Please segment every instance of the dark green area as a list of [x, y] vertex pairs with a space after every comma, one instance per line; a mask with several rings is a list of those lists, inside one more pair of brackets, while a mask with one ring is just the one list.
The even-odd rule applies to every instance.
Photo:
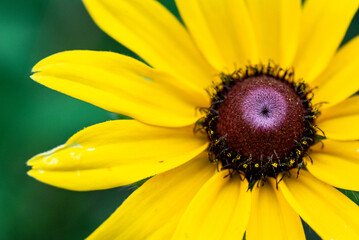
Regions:
[[0, 1], [0, 85], [1, 107], [0, 130], [1, 135], [0, 148], [2, 166], [0, 170], [0, 239], [84, 239], [112, 213], [136, 187], [125, 187], [109, 190], [90, 192], [76, 192], [68, 191], [46, 185], [29, 177], [25, 174], [29, 169], [24, 163], [35, 154], [52, 148], [63, 143], [73, 134], [85, 127], [117, 117], [110, 113], [86, 103], [46, 88], [32, 81], [29, 77], [33, 65], [41, 59], [57, 52], [75, 49], [108, 50], [131, 55], [131, 52], [127, 50], [102, 32], [93, 22], [84, 8], [81, 1], [63, 0]]
[[[52, 148], [65, 142], [71, 135], [87, 126], [107, 120], [116, 118], [117, 116], [89, 104], [48, 89], [32, 81], [29, 77], [33, 65], [41, 59], [57, 52], [75, 49], [108, 50], [136, 57], [136, 56], [106, 35], [94, 24], [80, 1], [66, 0], [1, 0], [0, 5], [0, 102], [1, 109], [0, 128], [1, 139], [0, 144], [0, 160], [2, 165], [0, 172], [0, 239], [68, 239], [84, 239], [112, 213], [135, 188], [135, 186], [124, 187], [108, 190], [89, 192], [72, 192], [45, 185], [27, 176], [26, 172], [30, 169], [25, 165], [26, 160], [36, 154]], [[358, 34], [359, 26], [359, 20], [357, 15], [350, 29], [345, 41]], [[161, 0], [168, 8], [178, 16], [178, 13], [172, 0]], [[358, 203], [358, 193], [344, 192]]]

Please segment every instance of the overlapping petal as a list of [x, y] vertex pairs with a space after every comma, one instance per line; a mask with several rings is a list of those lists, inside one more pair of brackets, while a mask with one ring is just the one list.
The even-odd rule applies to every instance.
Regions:
[[229, 178], [227, 171], [222, 171], [214, 176], [201, 188], [188, 207], [180, 221], [172, 239], [231, 239], [235, 236], [242, 238], [249, 218], [250, 210], [250, 192], [248, 191], [248, 184], [246, 180], [241, 180], [238, 175]]
[[321, 180], [333, 186], [345, 189], [359, 191], [359, 184], [357, 175], [359, 171], [359, 159], [341, 157], [333, 155], [318, 153], [312, 153], [311, 156], [313, 163], [310, 163], [308, 160], [307, 167], [308, 171], [312, 173], [316, 177]]
[[359, 141], [338, 141], [326, 139], [312, 148], [313, 151], [310, 155], [313, 161], [312, 163], [308, 158], [307, 161], [307, 169], [317, 178], [333, 186], [341, 188], [359, 191], [359, 183], [357, 179], [357, 174], [359, 171]]
[[359, 37], [356, 37], [339, 50], [322, 74], [310, 84], [314, 87], [318, 87], [315, 92], [314, 103], [326, 102], [322, 106], [322, 108], [327, 108], [334, 105], [339, 103], [354, 94], [359, 88], [359, 74], [358, 70], [359, 66]]
[[318, 119], [317, 125], [325, 134], [327, 138], [341, 140], [355, 140], [359, 139], [359, 130], [358, 126], [359, 120], [359, 96], [355, 96], [344, 101], [329, 108], [323, 109], [322, 114]]
[[126, 115], [147, 123], [163, 126], [184, 126], [192, 124], [199, 118], [196, 112], [196, 107], [199, 103], [206, 104], [209, 96], [201, 96], [194, 92], [189, 91], [185, 92], [176, 87], [177, 80], [169, 75], [155, 70], [132, 58], [118, 54], [109, 52], [83, 51], [69, 51], [56, 54], [44, 59], [34, 66], [33, 71], [35, 72], [31, 77], [36, 81], [48, 87], [93, 104], [110, 111]]
[[291, 67], [294, 56], [297, 49], [299, 36], [301, 15], [301, 0], [246, 0], [256, 36], [256, 40], [258, 47], [259, 61], [266, 62], [269, 60], [274, 60], [275, 62], [283, 67]]
[[359, 239], [359, 221], [356, 219], [359, 214], [359, 207], [343, 194], [334, 188], [322, 182], [314, 177], [308, 172], [304, 170], [300, 171], [299, 178], [296, 177], [296, 170], [294, 169], [291, 177], [286, 177], [280, 182], [279, 187], [280, 191], [291, 206], [302, 218], [306, 222], [324, 239]]
[[246, 237], [247, 240], [274, 239], [274, 240], [289, 239], [305, 239], [304, 231], [302, 225], [299, 215], [291, 208], [282, 195], [276, 188], [275, 179], [269, 178], [264, 186], [255, 186], [252, 191], [252, 208], [250, 216], [250, 220], [247, 228]]
[[207, 145], [207, 139], [202, 136], [193, 136], [193, 127], [177, 128], [160, 128], [143, 124], [134, 120], [118, 120], [116, 121], [110, 121], [89, 127], [79, 132], [69, 139], [65, 144], [47, 152], [38, 155], [28, 161], [28, 165], [32, 166], [33, 169], [29, 171], [29, 175], [43, 182], [63, 188], [82, 191], [87, 190], [105, 189], [129, 184], [154, 175], [174, 168], [188, 161], [203, 151]]
[[192, 199], [205, 182], [215, 174], [217, 166], [208, 164], [207, 153], [202, 155], [179, 167], [172, 170], [155, 176], [149, 180], [137, 190], [113, 213], [111, 217], [102, 224], [88, 239], [119, 239], [123, 240], [130, 239], [170, 239], [175, 229], [180, 218], [183, 214]]
[[176, 0], [181, 16], [198, 46], [209, 61], [219, 72], [224, 71], [232, 71], [240, 66], [247, 65], [249, 61], [257, 61], [257, 49], [252, 24], [245, 5], [244, 0], [224, 0], [220, 1], [214, 0]]
[[323, 140], [317, 144], [311, 147], [311, 150], [315, 153], [320, 153], [332, 155], [344, 158], [358, 159], [359, 161], [359, 141], [341, 141], [326, 139]]
[[346, 33], [348, 27], [352, 19], [358, 8], [359, 0], [332, 1], [320, 0], [306, 0], [303, 8], [302, 23], [298, 50], [295, 58], [294, 65], [297, 77], [305, 79], [305, 81], [310, 82], [316, 78], [326, 67], [331, 60], [341, 43]]
[[210, 86], [214, 75], [213, 70], [203, 57], [198, 49], [185, 29], [177, 19], [163, 6], [158, 2], [154, 0], [124, 0], [120, 1], [112, 0], [84, 0], [85, 5], [97, 25], [109, 35], [136, 53], [143, 59], [152, 66], [159, 69], [167, 71], [178, 77], [179, 81], [189, 89], [195, 88], [199, 86], [203, 89]]

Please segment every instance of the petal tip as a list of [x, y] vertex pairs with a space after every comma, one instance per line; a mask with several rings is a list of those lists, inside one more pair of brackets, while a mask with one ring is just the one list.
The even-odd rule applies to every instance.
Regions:
[[38, 82], [37, 79], [36, 75], [37, 73], [38, 72], [34, 72], [32, 69], [32, 75], [30, 75], [30, 77], [33, 81]]
[[36, 177], [39, 173], [40, 174], [44, 173], [44, 170], [40, 169], [32, 169], [28, 171], [27, 174], [27, 175], [36, 179], [38, 178]]
[[26, 166], [33, 167], [39, 162], [39, 160], [37, 156], [37, 155], [33, 157], [26, 162]]

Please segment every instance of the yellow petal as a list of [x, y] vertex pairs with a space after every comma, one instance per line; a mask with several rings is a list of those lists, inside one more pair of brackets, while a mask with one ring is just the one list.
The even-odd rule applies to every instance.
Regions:
[[248, 181], [240, 179], [238, 174], [230, 178], [227, 171], [222, 171], [211, 178], [201, 189], [190, 204], [181, 219], [174, 235], [173, 239], [205, 239], [209, 240], [226, 239], [231, 239], [236, 238], [241, 239], [245, 231], [249, 217], [250, 209], [250, 191], [248, 191]]
[[[336, 187], [350, 190], [359, 191], [359, 183], [358, 179], [359, 165], [359, 158], [351, 158], [343, 157], [327, 154], [316, 152], [314, 152], [310, 154], [311, 159], [312, 157], [313, 163], [307, 160], [307, 164], [306, 166], [309, 172], [310, 172], [316, 177], [324, 182]], [[358, 157], [359, 156], [359, 152], [357, 152]]]
[[359, 139], [359, 130], [358, 126], [359, 118], [359, 96], [355, 96], [344, 101], [329, 108], [323, 109], [322, 114], [318, 119], [318, 126], [325, 134], [327, 138], [341, 140], [355, 140]]
[[253, 28], [245, 5], [243, 0], [224, 0], [220, 1], [214, 0], [176, 0], [181, 16], [198, 46], [213, 66], [214, 66], [220, 71], [233, 71], [235, 67], [247, 65], [249, 60], [256, 61], [257, 59], [256, 46]]
[[269, 178], [264, 186], [254, 186], [252, 193], [252, 205], [249, 224], [247, 228], [246, 237], [247, 240], [271, 239], [277, 240], [293, 239], [301, 239], [305, 240], [305, 235], [299, 215], [291, 208], [282, 195], [276, 188], [275, 179]]
[[185, 29], [177, 19], [163, 6], [155, 0], [124, 0], [120, 1], [114, 0], [84, 0], [85, 5], [90, 14], [99, 27], [112, 37], [136, 53], [153, 67], [170, 72], [175, 76], [178, 76], [182, 84], [189, 88], [193, 88], [198, 85], [202, 89], [210, 85], [213, 78], [213, 70], [205, 60]]
[[[37, 64], [32, 70], [36, 73], [31, 76], [34, 80], [48, 87], [88, 102], [110, 111], [126, 115], [147, 123], [163, 126], [184, 126], [192, 124], [198, 119], [196, 112], [196, 106], [200, 99], [199, 97], [191, 97], [171, 84], [177, 80], [168, 75], [157, 71], [134, 59], [119, 54], [108, 52], [82, 51], [69, 51], [56, 54], [44, 59]], [[202, 103], [206, 102], [206, 97], [202, 97]], [[192, 96], [197, 95], [192, 92]]]
[[130, 239], [170, 239], [175, 229], [180, 218], [183, 214], [191, 200], [202, 186], [216, 171], [216, 166], [209, 163], [207, 154], [202, 154], [201, 156], [179, 167], [164, 173], [155, 176], [149, 180], [131, 195], [88, 239], [99, 239], [103, 240], [110, 239], [119, 239], [123, 240]]
[[333, 155], [338, 157], [355, 159], [359, 160], [359, 141], [339, 141], [327, 139], [325, 139], [320, 142], [312, 147], [311, 146], [311, 150], [315, 153], [321, 153], [326, 154]]
[[264, 62], [272, 60], [284, 67], [291, 67], [294, 56], [297, 49], [301, 15], [301, 0], [246, 0], [251, 17], [256, 35], [256, 39], [258, 43], [259, 59]]
[[358, 126], [359, 120], [359, 115], [351, 115], [353, 116], [349, 116], [328, 120], [318, 124], [319, 128], [325, 133], [326, 137], [331, 138], [329, 139], [344, 140], [355, 140], [359, 139], [359, 130]]
[[359, 62], [359, 36], [353, 39], [342, 48], [339, 51], [334, 57], [322, 74], [315, 80], [311, 84], [313, 87], [318, 86], [318, 88], [315, 92], [315, 95], [312, 102], [316, 103], [325, 102], [321, 107], [326, 108], [332, 106], [344, 100], [354, 94], [359, 88], [359, 74], [358, 70]]
[[315, 78], [323, 71], [330, 61], [337, 50], [344, 37], [348, 27], [353, 17], [357, 10], [359, 1], [357, 0], [334, 1], [320, 0], [306, 0], [304, 5], [299, 45], [294, 64], [296, 72], [296, 76], [299, 78], [304, 78], [307, 82], [311, 82]]
[[343, 194], [334, 188], [313, 177], [311, 174], [304, 170], [300, 171], [299, 178], [296, 177], [296, 170], [294, 169], [291, 177], [284, 177], [283, 181], [279, 183], [279, 188], [285, 198], [292, 207], [301, 217], [307, 223], [324, 239], [359, 239], [359, 223], [358, 219], [359, 213], [359, 207]]
[[354, 115], [359, 114], [359, 96], [355, 96], [350, 98], [349, 98], [329, 108], [325, 108], [321, 110], [321, 114], [319, 118], [318, 119], [318, 123], [324, 122], [328, 120], [332, 120], [336, 118], [346, 117]]
[[33, 168], [28, 174], [33, 177], [48, 184], [68, 189], [83, 191], [88, 190], [105, 189], [129, 184], [176, 167], [188, 161], [203, 151], [207, 145], [207, 138], [199, 136], [194, 136], [192, 131], [193, 127], [179, 128], [162, 128], [146, 125], [133, 120], [119, 120], [115, 121], [110, 121], [89, 127], [79, 132], [73, 136], [63, 145], [50, 151], [37, 155], [27, 162]]

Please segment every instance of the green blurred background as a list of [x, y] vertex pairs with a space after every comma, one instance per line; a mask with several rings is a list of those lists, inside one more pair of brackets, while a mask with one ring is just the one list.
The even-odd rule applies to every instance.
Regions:
[[[59, 189], [36, 181], [26, 175], [28, 168], [24, 163], [34, 155], [52, 148], [65, 142], [71, 135], [87, 126], [117, 117], [106, 111], [83, 102], [46, 88], [32, 81], [29, 77], [33, 65], [43, 58], [57, 52], [75, 49], [106, 50], [118, 52], [135, 57], [132, 53], [103, 33], [93, 22], [80, 1], [70, 0], [0, 0], [0, 104], [1, 108], [0, 129], [0, 160], [2, 165], [0, 169], [0, 239], [84, 239], [112, 213], [135, 188], [133, 185], [110, 190], [87, 192], [75, 192]], [[356, 16], [344, 41], [346, 41], [359, 33], [359, 17]], [[162, 0], [161, 2], [178, 16], [173, 0]], [[309, 238], [314, 239], [315, 235], [311, 234]]]

